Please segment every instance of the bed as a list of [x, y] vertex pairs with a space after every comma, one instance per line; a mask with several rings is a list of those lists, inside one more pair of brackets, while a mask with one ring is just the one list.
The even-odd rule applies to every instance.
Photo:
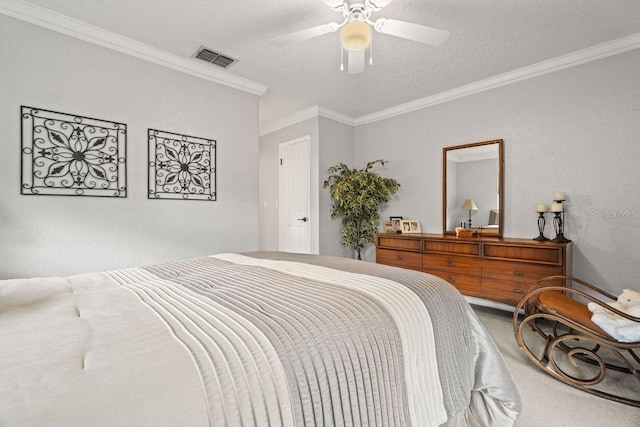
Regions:
[[461, 295], [449, 283], [428, 274], [343, 258], [273, 252], [256, 252], [240, 254], [223, 254], [143, 267], [65, 277], [4, 280], [0, 284], [0, 426], [300, 426], [304, 425], [385, 426], [513, 426], [521, 410], [519, 394], [499, 351]]

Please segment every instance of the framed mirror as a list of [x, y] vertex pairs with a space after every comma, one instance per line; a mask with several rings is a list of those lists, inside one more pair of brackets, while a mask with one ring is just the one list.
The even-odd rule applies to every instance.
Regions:
[[503, 139], [486, 141], [444, 148], [443, 153], [443, 234], [455, 234], [456, 227], [472, 228], [484, 235], [502, 236], [503, 224]]

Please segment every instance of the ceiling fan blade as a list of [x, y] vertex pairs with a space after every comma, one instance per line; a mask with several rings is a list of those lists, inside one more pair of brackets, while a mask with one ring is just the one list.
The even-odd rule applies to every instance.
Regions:
[[394, 0], [370, 0], [370, 2], [375, 8], [380, 9], [384, 8], [385, 7]]
[[365, 49], [357, 51], [348, 51], [348, 74], [354, 74], [363, 72], [365, 68]]
[[270, 42], [277, 47], [282, 47], [304, 41], [308, 39], [323, 35], [338, 29], [338, 25], [334, 23], [330, 23], [321, 25], [304, 30], [288, 34], [271, 39]]
[[391, 35], [435, 46], [440, 46], [446, 41], [449, 36], [449, 31], [434, 28], [412, 23], [392, 19], [380, 18], [375, 23], [375, 29], [380, 32]]

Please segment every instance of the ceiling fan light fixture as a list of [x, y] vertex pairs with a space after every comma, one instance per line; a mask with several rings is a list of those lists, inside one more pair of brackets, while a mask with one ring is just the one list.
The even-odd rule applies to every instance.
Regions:
[[359, 51], [364, 49], [370, 44], [371, 38], [371, 29], [370, 25], [362, 21], [357, 20], [353, 20], [345, 24], [341, 29], [341, 33], [340, 37], [343, 48], [349, 51]]
[[345, 49], [347, 53], [349, 75], [364, 72], [367, 50], [369, 50], [369, 64], [372, 65], [372, 28], [378, 32], [434, 46], [439, 46], [444, 43], [449, 35], [447, 31], [408, 22], [385, 18], [379, 18], [374, 22], [370, 20], [372, 13], [380, 11], [394, 0], [362, 0], [358, 1], [338, 0], [321, 0], [334, 11], [342, 13], [344, 20], [340, 23], [329, 23], [274, 38], [270, 41], [276, 46], [281, 47], [340, 30], [340, 50], [341, 56], [340, 69], [345, 70]]

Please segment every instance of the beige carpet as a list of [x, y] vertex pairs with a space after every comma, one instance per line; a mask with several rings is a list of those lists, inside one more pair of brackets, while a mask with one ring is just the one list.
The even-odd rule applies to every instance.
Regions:
[[500, 310], [473, 305], [473, 307], [480, 319], [494, 339], [509, 366], [514, 379], [519, 388], [523, 404], [523, 412], [517, 425], [519, 427], [553, 427], [557, 426], [604, 427], [640, 427], [640, 408], [621, 404], [597, 397], [569, 386], [553, 378], [532, 363], [517, 345], [513, 334], [512, 313]]

